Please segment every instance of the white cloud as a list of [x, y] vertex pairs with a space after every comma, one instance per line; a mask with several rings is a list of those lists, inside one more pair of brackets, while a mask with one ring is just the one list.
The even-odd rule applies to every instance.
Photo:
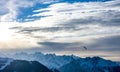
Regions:
[[[0, 44], [1, 44], [0, 47], [3, 48], [3, 47], [8, 48], [6, 47], [15, 48], [19, 48], [23, 47], [28, 48], [37, 47], [37, 42], [58, 42], [62, 43], [74, 42], [72, 43], [79, 42], [85, 42], [83, 43], [88, 44], [94, 39], [99, 39], [102, 37], [115, 36], [120, 34], [119, 22], [120, 16], [119, 11], [120, 13], [119, 6], [119, 1], [117, 0], [118, 1], [99, 2], [80, 3], [60, 3], [52, 4], [47, 8], [36, 10], [33, 12], [40, 12], [39, 14], [35, 14], [32, 16], [47, 16], [35, 21], [19, 23], [17, 22], [5, 22], [1, 23], [4, 24], [8, 25], [8, 27], [4, 29], [4, 28], [1, 30], [8, 32], [10, 31], [10, 37], [8, 34], [8, 38], [12, 38], [9, 40], [2, 40]], [[19, 15], [19, 7], [27, 7], [32, 6], [36, 3], [32, 3], [30, 2], [35, 2], [33, 1], [29, 2], [28, 1], [28, 0], [21, 1], [11, 0], [6, 4], [9, 8], [9, 13], [3, 16], [2, 17], [3, 21], [5, 20], [16, 19], [17, 15], [18, 13]], [[14, 29], [9, 29], [9, 30], [7, 29], [12, 27], [14, 27]], [[3, 36], [6, 34], [7, 36], [7, 33], [4, 34], [3, 32]], [[0, 31], [1, 35], [2, 33], [2, 31]], [[70, 51], [68, 50], [68, 52], [72, 52]], [[35, 1], [36, 2], [38, 0], [35, 0]], [[0, 25], [1, 27], [3, 26], [1, 25]], [[17, 4], [15, 3], [18, 2]]]
[[[4, 0], [6, 1], [1, 1], [2, 8], [0, 12], [1, 14], [2, 15], [4, 16], [1, 17], [1, 21], [14, 21], [16, 19], [17, 15], [19, 12], [19, 7], [29, 7], [33, 5], [33, 3], [26, 0], [19, 1], [17, 0]], [[7, 14], [6, 12], [7, 10]], [[3, 13], [1, 13], [2, 11]]]
[[[114, 2], [114, 1], [112, 2], [96, 2], [82, 3], [72, 3], [74, 4], [66, 3], [58, 3], [50, 5], [48, 8], [41, 9], [39, 10], [34, 11], [36, 12], [43, 11], [47, 11], [42, 13], [34, 15], [35, 16], [46, 16], [51, 15], [53, 16], [45, 17], [44, 17], [39, 20], [31, 22], [24, 23], [20, 23], [14, 26], [22, 26], [23, 28], [28, 27], [30, 29], [31, 27], [31, 30], [35, 28], [34, 27], [42, 28], [53, 27], [64, 27], [64, 22], [65, 23], [69, 26], [73, 26], [75, 24], [70, 24], [69, 22], [74, 23], [76, 23], [71, 21], [74, 21], [76, 19], [86, 19], [90, 16], [92, 16], [96, 18], [98, 17], [99, 18], [105, 20], [105, 19], [108, 20], [113, 18], [113, 16], [109, 14], [107, 15], [108, 12], [112, 10], [114, 15], [114, 13], [116, 14], [117, 12], [115, 11], [119, 11], [118, 6], [113, 6], [112, 8], [109, 6], [112, 6]], [[114, 35], [120, 31], [119, 28], [115, 27], [108, 27], [100, 26], [99, 23], [101, 22], [97, 22], [93, 23], [87, 22], [90, 24], [76, 24], [78, 28], [71, 32], [66, 30], [66, 31], [61, 30], [53, 33], [48, 31], [44, 32], [37, 30], [39, 31], [31, 31], [31, 33], [29, 34], [23, 32], [22, 35], [26, 37], [26, 36], [35, 37], [33, 36], [41, 37], [41, 36], [46, 38], [42, 39], [44, 38], [41, 38], [41, 41], [51, 40], [52, 38], [52, 41], [57, 41], [57, 38], [58, 40], [59, 41], [68, 41], [70, 37], [77, 37], [85, 39], [88, 37], [94, 38], [95, 37], [99, 37], [103, 36]], [[74, 40], [74, 39], [71, 41], [79, 41], [78, 39]], [[106, 12], [106, 16], [104, 16], [105, 14]], [[54, 37], [56, 39], [53, 39]], [[62, 24], [63, 26], [61, 26]], [[111, 31], [112, 29], [112, 33]], [[58, 37], [60, 37], [59, 39]], [[38, 39], [37, 41], [39, 41]], [[69, 38], [66, 38], [67, 37]]]
[[9, 11], [9, 9], [5, 7], [0, 7], [0, 10], [3, 10], [1, 11], [0, 12], [0, 16], [2, 16], [8, 13]]
[[[17, 0], [1, 0], [0, 3], [1, 7], [0, 8], [1, 12], [0, 10], [0, 16], [2, 16], [1, 19], [1, 21], [16, 21], [16, 19], [18, 15], [19, 13], [20, 15], [20, 11], [19, 8], [21, 7], [26, 8], [27, 7], [31, 7], [37, 4], [37, 3], [42, 4], [48, 4], [53, 2], [57, 2], [60, 0], [19, 0], [21, 1]], [[5, 16], [5, 14], [6, 14], [6, 15]], [[3, 17], [3, 15], [4, 15], [4, 16]]]
[[38, 0], [41, 2], [39, 3], [48, 4], [58, 2], [61, 0]]

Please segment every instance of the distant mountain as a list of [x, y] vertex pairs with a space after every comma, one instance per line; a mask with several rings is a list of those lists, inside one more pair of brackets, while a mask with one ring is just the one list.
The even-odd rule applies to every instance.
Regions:
[[48, 69], [48, 68], [36, 61], [32, 61], [18, 60], [14, 60], [6, 58], [0, 58], [0, 72], [52, 72], [52, 71]]
[[54, 54], [44, 54], [40, 52], [36, 52], [32, 54], [28, 54], [23, 52], [20, 53], [17, 53], [11, 56], [11, 58], [17, 59], [20, 60], [24, 60], [33, 61], [37, 61], [41, 63], [51, 69], [55, 69], [53, 68], [57, 69], [66, 64], [74, 60], [78, 59], [80, 58], [73, 55], [69, 56], [64, 55], [62, 56], [57, 56]]
[[[28, 54], [23, 52], [19, 53], [17, 53], [8, 57], [22, 61], [25, 61], [26, 60], [29, 64], [34, 61], [38, 62], [42, 64], [51, 70], [51, 71], [56, 72], [120, 72], [120, 63], [118, 62], [113, 62], [109, 60], [106, 60], [102, 58], [98, 57], [93, 57], [81, 58], [73, 55], [67, 56], [68, 55], [58, 56], [54, 54], [44, 54], [40, 52], [36, 52], [32, 54]], [[8, 66], [12, 60], [10, 59], [8, 60], [0, 60], [4, 62], [2, 63], [6, 62], [7, 62], [6, 65], [5, 65], [1, 63], [0, 65], [2, 65], [0, 66], [4, 65], [3, 68], [5, 68], [7, 64]], [[16, 61], [14, 64], [13, 62], [13, 65], [17, 63]]]
[[115, 62], [109, 61], [111, 60], [106, 60], [99, 57], [94, 57], [92, 58], [88, 57], [83, 59], [74, 60], [71, 62], [59, 68], [60, 72], [120, 72], [120, 65], [119, 65]]

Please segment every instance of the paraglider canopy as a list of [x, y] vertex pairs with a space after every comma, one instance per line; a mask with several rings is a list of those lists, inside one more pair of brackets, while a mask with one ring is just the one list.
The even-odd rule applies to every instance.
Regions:
[[86, 50], [87, 50], [87, 47], [85, 46], [82, 47]]

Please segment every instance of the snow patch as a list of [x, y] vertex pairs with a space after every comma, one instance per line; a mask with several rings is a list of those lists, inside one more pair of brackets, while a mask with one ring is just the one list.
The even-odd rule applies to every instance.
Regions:
[[0, 62], [2, 62], [3, 66], [1, 66], [0, 70], [2, 70], [9, 65], [10, 65], [10, 63], [14, 60], [12, 59], [4, 58], [0, 58]]

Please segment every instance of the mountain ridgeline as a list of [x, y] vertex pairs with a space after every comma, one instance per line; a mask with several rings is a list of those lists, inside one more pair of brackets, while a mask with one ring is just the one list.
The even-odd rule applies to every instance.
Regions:
[[[45, 66], [36, 61], [31, 61], [19, 60], [15, 60], [9, 61], [9, 59], [1, 58], [0, 57], [1, 61], [0, 59], [0, 65], [1, 67], [0, 72], [53, 72]], [[6, 62], [4, 61], [3, 63], [3, 60], [6, 60]], [[8, 63], [9, 62], [11, 63]], [[2, 68], [3, 67], [5, 68]]]
[[72, 55], [66, 56], [68, 55], [58, 56], [54, 54], [44, 54], [40, 52], [38, 52], [31, 54], [23, 53], [23, 52], [21, 53], [17, 53], [13, 55], [9, 55], [8, 57], [10, 58], [0, 58], [0, 72], [120, 72], [120, 64], [119, 62], [115, 62], [98, 57], [90, 57], [82, 58]]
[[75, 60], [59, 68], [60, 72], [120, 72], [120, 66], [116, 63], [109, 60], [105, 60], [99, 57], [92, 57], [94, 58], [87, 57], [87, 58], [80, 60], [82, 59]]

